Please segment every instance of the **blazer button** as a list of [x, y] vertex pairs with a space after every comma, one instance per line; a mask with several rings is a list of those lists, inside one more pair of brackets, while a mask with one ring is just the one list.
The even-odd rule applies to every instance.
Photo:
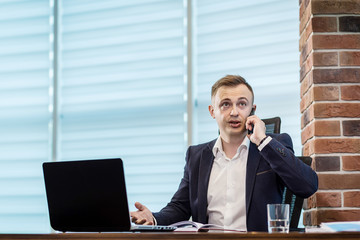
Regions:
[[286, 157], [286, 155], [284, 151], [284, 149], [278, 147], [278, 148], [275, 149], [283, 156]]

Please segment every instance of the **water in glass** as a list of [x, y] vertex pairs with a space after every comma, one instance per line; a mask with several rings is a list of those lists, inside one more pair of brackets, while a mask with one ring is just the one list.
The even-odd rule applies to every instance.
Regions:
[[268, 228], [268, 232], [271, 233], [289, 233], [289, 220], [283, 219], [274, 219], [276, 220], [271, 220], [267, 223], [269, 224]]

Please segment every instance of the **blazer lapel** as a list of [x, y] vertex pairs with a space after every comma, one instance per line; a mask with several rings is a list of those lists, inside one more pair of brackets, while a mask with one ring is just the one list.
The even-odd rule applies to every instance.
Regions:
[[198, 210], [199, 222], [203, 223], [207, 223], [207, 195], [209, 179], [214, 159], [214, 156], [212, 152], [212, 149], [214, 145], [216, 140], [209, 143], [202, 153], [200, 159], [199, 168], [198, 189]]
[[252, 196], [255, 181], [256, 173], [259, 164], [260, 156], [259, 152], [255, 144], [251, 143], [250, 142], [249, 152], [247, 162], [246, 181], [246, 212], [248, 217], [249, 208]]

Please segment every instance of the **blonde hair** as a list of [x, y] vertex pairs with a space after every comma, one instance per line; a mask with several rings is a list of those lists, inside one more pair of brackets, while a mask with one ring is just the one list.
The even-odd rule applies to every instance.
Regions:
[[242, 77], [238, 75], [226, 75], [226, 76], [220, 79], [216, 82], [213, 85], [211, 91], [211, 98], [213, 98], [216, 94], [219, 89], [220, 88], [224, 86], [230, 87], [234, 87], [243, 84], [249, 89], [252, 94], [253, 98], [253, 103], [254, 101], [254, 93], [252, 88], [248, 82]]

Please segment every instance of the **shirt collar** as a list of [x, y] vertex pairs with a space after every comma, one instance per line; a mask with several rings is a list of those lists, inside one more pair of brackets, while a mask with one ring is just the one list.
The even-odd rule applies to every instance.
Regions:
[[[212, 150], [214, 156], [216, 157], [217, 153], [220, 152], [225, 155], [223, 150], [221, 137], [219, 136], [216, 141]], [[244, 147], [247, 149], [249, 148], [250, 142], [249, 138], [246, 135], [243, 141], [240, 145], [237, 150], [238, 153], [240, 153], [241, 148], [245, 148]]]

